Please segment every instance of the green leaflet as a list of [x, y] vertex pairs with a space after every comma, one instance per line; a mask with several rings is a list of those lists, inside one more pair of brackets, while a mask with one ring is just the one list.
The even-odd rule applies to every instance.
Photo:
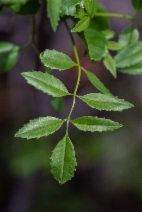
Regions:
[[39, 1], [37, 0], [28, 0], [24, 3], [26, 4], [20, 4], [19, 2], [16, 4], [12, 4], [14, 5], [9, 6], [16, 14], [25, 15], [29, 15], [36, 14], [40, 7]]
[[140, 0], [131, 0], [132, 3], [137, 13], [141, 11], [142, 9], [142, 1]]
[[117, 51], [122, 49], [123, 47], [121, 44], [113, 41], [109, 41], [107, 47], [110, 51], [111, 50]]
[[46, 0], [47, 2], [48, 17], [50, 18], [51, 25], [53, 30], [56, 31], [58, 24], [59, 18], [60, 20], [60, 15], [61, 5], [63, 0]]
[[38, 118], [31, 121], [18, 131], [15, 135], [15, 137], [18, 137], [30, 139], [35, 138], [39, 138], [43, 136], [48, 136], [48, 135], [53, 133], [59, 129], [62, 125], [64, 121], [60, 119], [53, 117], [47, 116], [49, 117]]
[[103, 61], [104, 64], [108, 71], [109, 69], [110, 72], [113, 76], [115, 79], [117, 77], [116, 66], [115, 62], [112, 56], [108, 53], [108, 55], [107, 53]]
[[76, 13], [74, 15], [75, 18], [77, 18], [81, 19], [85, 16], [87, 16], [87, 14], [84, 10], [84, 8], [83, 8], [78, 5], [76, 7]]
[[111, 30], [102, 30], [102, 33], [106, 36], [104, 37], [108, 40], [114, 38], [115, 34], [115, 32]]
[[94, 17], [95, 14], [98, 8], [98, 1], [96, 0], [84, 0], [84, 5], [86, 10], [88, 14], [91, 18]]
[[85, 73], [87, 76], [90, 82], [100, 91], [105, 94], [108, 94], [113, 95], [111, 93], [100, 80], [96, 75], [91, 72], [87, 71], [83, 68], [81, 68]]
[[79, 21], [78, 22], [75, 26], [71, 31], [72, 32], [80, 32], [86, 30], [87, 26], [88, 27], [90, 20], [89, 16], [86, 16], [84, 17]]
[[76, 7], [74, 6], [83, 2], [83, 0], [62, 0], [61, 10], [61, 14], [62, 16], [65, 15], [72, 15], [70, 16], [74, 15], [75, 11], [76, 13]]
[[128, 67], [132, 65], [134, 65], [142, 61], [142, 42], [139, 42], [132, 44], [125, 47], [125, 48], [118, 52], [118, 54], [114, 57], [116, 64], [117, 67], [119, 68], [123, 68]]
[[88, 116], [83, 116], [85, 117], [80, 117], [73, 120], [71, 120], [71, 123], [75, 125], [79, 130], [86, 131], [90, 131], [92, 132], [97, 131], [101, 132], [104, 131], [108, 131], [108, 130], [112, 131], [121, 127], [122, 127], [122, 125], [116, 122], [112, 121], [108, 119], [101, 118]]
[[21, 50], [19, 49], [21, 48], [11, 43], [7, 42], [0, 42], [0, 73], [3, 73], [10, 70], [16, 63], [19, 57], [20, 52]]
[[74, 148], [72, 143], [68, 135], [64, 135], [66, 136], [61, 140], [59, 142], [56, 146], [54, 150], [53, 151], [51, 158], [51, 164], [50, 162], [51, 168], [51, 172], [55, 178], [57, 180], [62, 184], [71, 179], [74, 175], [75, 168], [77, 164], [76, 161]]
[[138, 63], [134, 65], [123, 69], [119, 69], [118, 71], [124, 73], [124, 74], [135, 75], [141, 75], [142, 73], [142, 62]]
[[51, 97], [50, 100], [51, 104], [55, 110], [59, 112], [63, 111], [65, 107], [64, 103], [63, 98], [59, 97], [61, 98], [55, 97]]
[[97, 30], [93, 29], [92, 29], [88, 27], [84, 32], [85, 37], [88, 45], [89, 53], [91, 59], [96, 61], [100, 61], [104, 56], [105, 58], [106, 52], [107, 54], [107, 49], [106, 44], [107, 46], [107, 41], [104, 35], [104, 34]]
[[58, 97], [65, 96], [70, 94], [62, 82], [58, 79], [51, 75], [47, 73], [43, 73], [38, 71], [34, 71], [30, 72], [26, 72], [22, 73], [22, 76], [28, 81], [26, 82], [33, 86], [37, 89], [54, 97]]
[[132, 23], [131, 25], [130, 25], [124, 29], [123, 30], [120, 34], [119, 36], [118, 43], [122, 46], [124, 47], [130, 44], [136, 43], [139, 39], [139, 32]]
[[114, 111], [121, 111], [125, 109], [127, 109], [133, 107], [133, 105], [132, 104], [121, 99], [119, 99], [116, 97], [114, 97], [112, 96], [99, 93], [92, 93], [82, 96], [77, 96], [91, 107], [94, 108], [95, 108], [99, 110]]
[[77, 66], [77, 64], [72, 61], [68, 56], [62, 53], [55, 50], [46, 50], [40, 54], [40, 58], [43, 64], [47, 67], [52, 68], [50, 69], [55, 69], [64, 70], [72, 68], [73, 66]]

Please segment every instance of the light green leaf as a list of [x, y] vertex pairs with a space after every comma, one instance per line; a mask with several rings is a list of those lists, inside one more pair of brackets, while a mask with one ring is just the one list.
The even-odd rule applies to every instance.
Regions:
[[122, 127], [122, 125], [116, 122], [112, 121], [108, 119], [101, 118], [88, 116], [83, 116], [85, 117], [80, 117], [73, 120], [71, 120], [71, 124], [72, 122], [79, 130], [86, 131], [90, 131], [92, 132], [97, 131], [101, 132], [104, 131], [108, 131], [108, 130], [112, 131], [121, 127]]
[[72, 32], [80, 32], [86, 30], [87, 26], [88, 27], [90, 20], [89, 16], [86, 16], [84, 17], [79, 21], [78, 22], [75, 26], [71, 31]]
[[39, 138], [43, 136], [48, 136], [48, 135], [53, 133], [59, 129], [62, 125], [64, 121], [60, 119], [53, 117], [48, 116], [48, 117], [39, 118], [32, 120], [22, 128], [15, 134], [15, 137], [18, 137], [30, 139], [35, 138]]
[[37, 89], [54, 97], [58, 97], [65, 96], [70, 94], [62, 82], [58, 79], [51, 75], [47, 73], [43, 73], [38, 71], [34, 71], [30, 72], [26, 72], [22, 73], [22, 75], [27, 81], [27, 83], [33, 86]]
[[84, 8], [83, 8], [78, 5], [76, 7], [76, 13], [74, 15], [75, 18], [77, 18], [81, 19], [85, 16], [87, 16], [87, 14], [84, 10]]
[[77, 64], [72, 61], [68, 56], [62, 53], [55, 50], [46, 50], [40, 54], [40, 58], [43, 63], [46, 67], [48, 67], [52, 69], [55, 69], [64, 70], [72, 68], [73, 66], [77, 66]]
[[75, 168], [77, 165], [76, 161], [74, 148], [72, 143], [68, 135], [64, 135], [66, 136], [61, 140], [59, 142], [56, 146], [54, 150], [53, 151], [51, 158], [51, 164], [50, 162], [51, 168], [51, 172], [55, 178], [55, 179], [59, 181], [59, 183], [63, 184], [67, 181], [71, 179], [74, 175]]
[[103, 30], [102, 33], [106, 36], [104, 37], [108, 40], [114, 38], [115, 34], [115, 32], [111, 30]]
[[85, 35], [86, 40], [88, 45], [89, 53], [91, 59], [96, 61], [100, 61], [104, 56], [105, 58], [106, 52], [107, 54], [107, 49], [106, 44], [107, 46], [107, 41], [105, 37], [102, 32], [94, 29], [88, 28], [87, 28], [84, 33]]
[[132, 3], [137, 13], [141, 11], [142, 9], [142, 1], [140, 0], [131, 0]]
[[20, 52], [21, 50], [19, 49], [21, 48], [11, 43], [7, 42], [0, 42], [0, 73], [3, 73], [10, 70], [16, 63], [19, 57]]
[[117, 67], [119, 68], [123, 68], [128, 67], [132, 65], [134, 65], [142, 61], [142, 42], [139, 42], [132, 44], [125, 47], [125, 48], [118, 52], [118, 54], [114, 57], [116, 64]]
[[104, 64], [108, 71], [109, 69], [110, 73], [114, 76], [115, 79], [117, 75], [116, 69], [116, 65], [114, 60], [112, 56], [108, 53], [105, 57], [103, 61]]
[[47, 4], [48, 16], [50, 19], [51, 25], [53, 30], [56, 31], [58, 24], [58, 22], [60, 18], [60, 13], [62, 2], [62, 0], [47, 0]]
[[64, 103], [63, 98], [59, 97], [61, 98], [55, 97], [51, 97], [50, 101], [51, 103], [51, 104], [55, 110], [59, 112], [63, 111], [65, 106]]
[[117, 51], [122, 49], [123, 47], [121, 44], [113, 41], [109, 41], [107, 47], [110, 51], [111, 50]]
[[76, 7], [74, 7], [78, 4], [83, 3], [83, 0], [62, 0], [61, 11], [61, 15], [69, 15], [67, 16], [72, 15], [74, 15], [76, 11]]
[[92, 93], [82, 96], [77, 96], [91, 107], [94, 108], [95, 108], [99, 110], [114, 111], [121, 111], [125, 109], [127, 109], [133, 107], [133, 105], [132, 104], [121, 99], [119, 99], [116, 97], [114, 97], [112, 96], [99, 93]]
[[98, 1], [96, 0], [84, 0], [84, 5], [87, 12], [90, 17], [92, 18], [95, 14], [98, 8]]
[[142, 73], [142, 62], [138, 63], [134, 65], [123, 69], [119, 69], [118, 71], [124, 73], [124, 74], [135, 75], [141, 75]]
[[111, 93], [100, 80], [96, 75], [88, 71], [87, 71], [83, 68], [81, 69], [84, 71], [88, 78], [91, 83], [100, 91], [105, 94], [108, 94], [113, 95]]
[[20, 4], [20, 2], [16, 3], [18, 4], [13, 4], [10, 6], [9, 6], [16, 14], [25, 15], [29, 15], [36, 14], [40, 7], [39, 1], [37, 0], [27, 0], [24, 4]]
[[123, 30], [120, 34], [119, 36], [118, 43], [122, 46], [124, 47], [130, 44], [136, 43], [139, 39], [139, 32], [132, 23], [131, 25], [130, 25], [124, 29]]

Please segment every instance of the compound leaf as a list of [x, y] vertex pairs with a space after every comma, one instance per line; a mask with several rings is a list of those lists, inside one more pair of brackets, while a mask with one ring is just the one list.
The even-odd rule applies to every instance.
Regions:
[[90, 21], [90, 17], [88, 16], [83, 17], [79, 22], [78, 20], [78, 22], [75, 26], [71, 31], [74, 32], [80, 32], [86, 30], [88, 26]]
[[59, 129], [62, 125], [64, 121], [60, 119], [53, 117], [47, 116], [49, 117], [46, 117], [35, 119], [31, 121], [18, 131], [15, 135], [15, 137], [18, 137], [30, 139], [35, 138], [39, 138], [43, 136], [48, 136], [48, 135], [53, 133]]
[[62, 0], [47, 0], [47, 4], [48, 16], [50, 19], [51, 25], [53, 30], [56, 31], [58, 24], [58, 22], [60, 18], [60, 13], [62, 2]]
[[69, 95], [69, 93], [68, 91], [62, 82], [58, 79], [51, 75], [47, 73], [43, 73], [38, 71], [33, 71], [31, 72], [26, 72], [22, 73], [22, 75], [27, 81], [27, 83], [33, 86], [37, 89], [54, 97], [59, 97]]
[[83, 96], [79, 96], [79, 98], [89, 105], [90, 107], [95, 108], [99, 110], [114, 111], [121, 111], [125, 109], [127, 109], [132, 107], [134, 106], [130, 103], [121, 99], [119, 99], [116, 97], [114, 97], [112, 96], [99, 93], [91, 93]]
[[66, 136], [61, 140], [59, 142], [56, 146], [54, 150], [53, 151], [51, 158], [51, 164], [50, 162], [51, 168], [51, 172], [55, 178], [57, 180], [62, 184], [71, 179], [74, 175], [75, 168], [77, 164], [76, 161], [74, 147], [68, 135], [64, 135]]
[[100, 91], [105, 94], [108, 94], [113, 95], [111, 93], [100, 80], [94, 73], [87, 71], [86, 70], [82, 68], [82, 69], [85, 73], [87, 76], [89, 80], [92, 84], [93, 85]]
[[116, 65], [114, 60], [112, 56], [108, 53], [108, 55], [107, 53], [103, 61], [104, 64], [107, 69], [108, 70], [109, 70], [111, 74], [112, 74], [115, 79], [117, 75], [116, 69]]
[[107, 49], [106, 44], [107, 46], [107, 41], [103, 33], [100, 33], [102, 32], [95, 29], [90, 28], [88, 27], [84, 32], [86, 40], [88, 45], [89, 53], [91, 59], [96, 61], [100, 61], [106, 54], [107, 53]]
[[128, 67], [132, 65], [134, 65], [142, 61], [142, 42], [136, 42], [138, 43], [134, 43], [125, 47], [125, 48], [118, 52], [118, 54], [114, 57], [116, 65], [119, 68], [123, 68]]
[[19, 57], [20, 52], [21, 50], [19, 49], [21, 48], [11, 43], [7, 42], [0, 42], [0, 73], [3, 73], [11, 69], [16, 63]]
[[64, 70], [72, 68], [72, 67], [78, 65], [72, 61], [68, 56], [62, 53], [55, 50], [46, 50], [40, 54], [40, 58], [43, 63], [46, 67], [48, 67], [52, 69], [55, 69]]
[[124, 47], [130, 44], [136, 43], [139, 39], [139, 32], [132, 23], [131, 25], [130, 25], [124, 29], [123, 30], [120, 34], [119, 36], [118, 43], [123, 47]]
[[73, 120], [71, 120], [71, 124], [72, 122], [79, 130], [86, 131], [90, 131], [92, 132], [97, 131], [101, 132], [104, 131], [108, 131], [108, 130], [112, 131], [121, 127], [122, 127], [122, 125], [118, 123], [108, 119], [101, 118], [89, 116], [83, 116], [85, 117], [80, 117]]
[[141, 75], [142, 73], [142, 62], [138, 63], [134, 65], [123, 69], [119, 69], [118, 71], [124, 73], [124, 74], [135, 75]]

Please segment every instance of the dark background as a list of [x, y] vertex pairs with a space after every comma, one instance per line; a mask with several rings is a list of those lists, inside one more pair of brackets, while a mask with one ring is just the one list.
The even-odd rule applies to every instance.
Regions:
[[[142, 76], [128, 76], [118, 73], [118, 77], [115, 81], [101, 63], [91, 64], [88, 57], [84, 57], [84, 47], [78, 36], [75, 37], [79, 52], [82, 66], [95, 73], [103, 81], [113, 94], [134, 104], [134, 108], [121, 112], [102, 112], [92, 109], [84, 103], [78, 100], [71, 118], [78, 117], [84, 115], [95, 115], [102, 117], [110, 118], [123, 124], [123, 128], [113, 132], [97, 133], [89, 133], [81, 132], [70, 125], [69, 135], [75, 147], [78, 166], [73, 179], [62, 186], [54, 179], [50, 172], [49, 166], [51, 153], [58, 141], [64, 136], [65, 130], [65, 125], [53, 135], [38, 140], [34, 139], [30, 140], [14, 138], [14, 134], [26, 123], [30, 120], [38, 117], [49, 116], [53, 116], [61, 118], [66, 118], [73, 100], [69, 97], [64, 97], [65, 107], [64, 111], [60, 113], [54, 110], [51, 104], [48, 96], [28, 85], [19, 73], [35, 70], [41, 70], [43, 69], [38, 58], [30, 46], [22, 52], [16, 65], [7, 73], [0, 76], [0, 212], [45, 212], [49, 211], [74, 212], [142, 212]], [[48, 48], [64, 52], [74, 59], [73, 52], [70, 39], [63, 23], [59, 24], [56, 34], [52, 31], [49, 20], [46, 14], [46, 7], [42, 1], [42, 5], [36, 17], [37, 29], [36, 38], [36, 42], [41, 52]], [[10, 9], [4, 9], [0, 14], [0, 41], [8, 41], [23, 47], [29, 41], [31, 33], [31, 16], [25, 16], [15, 15]], [[134, 11], [130, 0], [120, 0], [118, 1], [106, 0], [99, 1], [104, 4], [109, 12], [133, 15]], [[54, 75], [59, 78], [64, 82], [70, 92], [73, 92], [77, 76], [76, 69], [72, 69], [64, 72], [53, 71]], [[111, 29], [115, 31], [117, 41], [118, 34], [122, 29], [131, 23], [127, 20], [112, 18], [110, 22]], [[86, 94], [90, 92], [96, 92], [95, 88], [89, 83], [85, 75], [82, 75], [79, 94]], [[72, 20], [67, 20], [71, 28], [73, 25]], [[142, 27], [138, 27], [141, 34], [142, 32]], [[142, 19], [141, 14], [138, 19]]]

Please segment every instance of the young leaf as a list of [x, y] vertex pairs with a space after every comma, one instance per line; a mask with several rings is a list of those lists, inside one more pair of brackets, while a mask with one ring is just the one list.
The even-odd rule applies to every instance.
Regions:
[[116, 65], [114, 60], [112, 56], [108, 53], [105, 57], [103, 61], [104, 64], [107, 69], [108, 70], [109, 70], [111, 74], [112, 74], [115, 79], [117, 75], [116, 69]]
[[49, 117], [38, 118], [31, 121], [18, 131], [15, 135], [15, 137], [18, 137], [30, 139], [35, 138], [39, 138], [43, 136], [48, 136], [48, 135], [53, 133], [59, 129], [62, 125], [64, 121], [60, 119], [53, 117], [47, 116]]
[[51, 158], [51, 164], [50, 162], [51, 168], [51, 172], [55, 178], [57, 180], [62, 184], [71, 179], [74, 175], [75, 168], [77, 164], [76, 161], [74, 148], [72, 143], [68, 135], [64, 135], [66, 136], [61, 140], [59, 142], [56, 146], [54, 150], [53, 151]]
[[89, 16], [86, 16], [82, 18], [75, 26], [71, 31], [72, 32], [80, 32], [86, 30], [89, 24], [90, 20]]
[[76, 7], [76, 13], [74, 15], [75, 18], [77, 18], [81, 19], [85, 16], [87, 16], [87, 14], [84, 10], [84, 8], [83, 8], [78, 5]]
[[108, 94], [113, 95], [111, 93], [100, 80], [96, 75], [88, 71], [87, 71], [83, 68], [81, 69], [84, 71], [88, 78], [91, 83], [100, 91], [105, 94]]
[[119, 69], [118, 71], [124, 73], [124, 74], [135, 75], [142, 75], [142, 62], [141, 62], [139, 63], [138, 63], [134, 65], [123, 69]]
[[46, 67], [48, 67], [52, 69], [58, 69], [61, 70], [59, 71], [68, 69], [73, 68], [71, 67], [78, 65], [72, 61], [68, 56], [62, 53], [55, 50], [46, 50], [40, 54], [40, 58], [43, 63]]
[[113, 41], [109, 41], [107, 47], [110, 51], [111, 50], [117, 51], [122, 49], [123, 47], [121, 44]]
[[114, 38], [115, 34], [115, 32], [111, 30], [103, 30], [102, 33], [106, 36], [104, 37], [108, 40]]
[[124, 47], [130, 44], [136, 43], [139, 39], [139, 32], [132, 23], [131, 25], [130, 25], [127, 27], [120, 33], [118, 41], [119, 44]]
[[24, 3], [26, 4], [20, 4], [20, 2], [16, 3], [18, 4], [14, 4], [10, 6], [9, 6], [16, 14], [25, 15], [29, 15], [36, 14], [40, 7], [39, 1], [37, 0], [28, 0]]
[[119, 68], [123, 68], [128, 67], [132, 65], [134, 65], [142, 61], [142, 42], [138, 42], [133, 44], [132, 44], [125, 47], [125, 48], [118, 52], [118, 54], [114, 57], [116, 65]]
[[85, 31], [84, 33], [85, 35], [86, 40], [88, 45], [89, 53], [91, 59], [96, 61], [100, 61], [106, 54], [107, 53], [107, 49], [106, 44], [107, 46], [107, 41], [104, 35], [104, 34], [97, 30], [93, 29], [92, 29], [88, 27]]
[[38, 71], [34, 71], [30, 72], [26, 72], [22, 73], [22, 76], [28, 81], [26, 82], [33, 86], [37, 89], [54, 97], [58, 97], [65, 96], [70, 94], [62, 82], [58, 79], [51, 75], [47, 73], [43, 73]]
[[19, 49], [21, 48], [11, 43], [7, 42], [0, 42], [0, 73], [3, 73], [11, 69], [16, 63], [19, 57], [20, 52], [21, 50]]
[[92, 18], [95, 14], [98, 8], [98, 1], [96, 0], [84, 0], [84, 5], [87, 12], [90, 17]]
[[108, 119], [101, 118], [88, 116], [83, 116], [85, 117], [80, 117], [73, 120], [71, 120], [71, 124], [72, 122], [79, 130], [86, 131], [90, 131], [92, 132], [97, 131], [101, 132], [104, 131], [108, 131], [108, 130], [112, 131], [121, 127], [122, 127], [122, 125], [116, 122], [112, 121]]
[[127, 109], [133, 107], [133, 105], [132, 104], [121, 99], [119, 99], [116, 97], [114, 97], [112, 96], [99, 93], [92, 93], [82, 96], [77, 96], [91, 107], [94, 108], [95, 108], [99, 110], [114, 111], [121, 111], [125, 109]]
[[51, 25], [53, 30], [56, 31], [58, 24], [58, 22], [60, 18], [60, 13], [62, 2], [62, 0], [47, 0], [47, 4], [48, 16], [50, 19]]

